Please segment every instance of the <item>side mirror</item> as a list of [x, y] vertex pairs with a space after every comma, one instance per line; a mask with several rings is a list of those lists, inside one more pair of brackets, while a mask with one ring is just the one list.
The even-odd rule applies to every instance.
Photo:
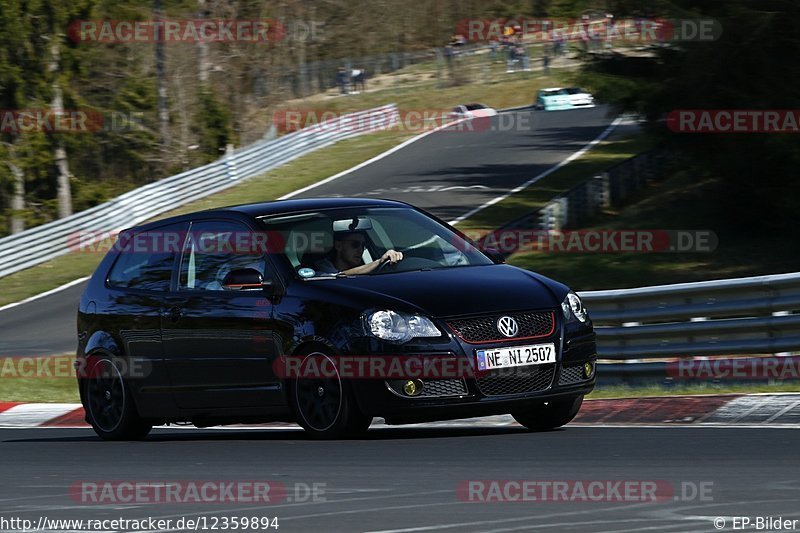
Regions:
[[250, 268], [232, 270], [227, 274], [223, 280], [222, 284], [225, 290], [247, 290], [260, 289], [271, 285], [270, 281], [265, 282], [262, 275], [258, 270]]
[[485, 254], [486, 254], [497, 263], [504, 264], [505, 262], [505, 257], [499, 250], [492, 248], [484, 248], [483, 250]]

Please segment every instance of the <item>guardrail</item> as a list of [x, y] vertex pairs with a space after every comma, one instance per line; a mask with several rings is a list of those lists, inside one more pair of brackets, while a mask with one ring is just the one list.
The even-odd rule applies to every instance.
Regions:
[[589, 291], [580, 293], [596, 326], [599, 359], [618, 360], [745, 354], [768, 354], [800, 350], [800, 301], [800, 273], [787, 274], [617, 290]]
[[652, 150], [626, 160], [600, 174], [594, 176], [552, 199], [541, 209], [523, 216], [505, 225], [502, 229], [523, 229], [558, 230], [577, 227], [606, 209], [620, 206], [629, 195], [651, 183], [664, 179], [677, 164], [674, 155], [668, 154], [661, 150]]
[[65, 254], [78, 245], [79, 233], [117, 230], [134, 225], [185, 204], [233, 186], [248, 178], [259, 175], [312, 151], [360, 134], [389, 127], [400, 118], [395, 104], [385, 106], [342, 116], [272, 140], [265, 140], [237, 150], [214, 162], [152, 183], [128, 192], [114, 199], [73, 215], [0, 239], [0, 278]]

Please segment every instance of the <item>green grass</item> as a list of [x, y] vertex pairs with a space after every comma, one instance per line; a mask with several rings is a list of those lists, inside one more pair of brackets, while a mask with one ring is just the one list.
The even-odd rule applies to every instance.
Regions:
[[76, 379], [71, 366], [75, 356], [66, 355], [39, 359], [47, 359], [49, 374], [37, 369], [36, 363], [31, 358], [0, 358], [0, 401], [19, 402], [30, 402], [79, 403], [79, 398]]
[[104, 254], [91, 252], [84, 252], [80, 253], [70, 253], [22, 271], [0, 278], [0, 306], [21, 300], [60, 286], [81, 277], [90, 275], [99, 263]]
[[656, 396], [695, 395], [706, 394], [742, 394], [765, 393], [800, 392], [800, 381], [787, 381], [773, 384], [724, 384], [700, 383], [683, 385], [679, 384], [669, 387], [658, 385], [639, 387], [617, 386], [596, 389], [586, 397], [589, 399], [618, 398], [647, 397]]

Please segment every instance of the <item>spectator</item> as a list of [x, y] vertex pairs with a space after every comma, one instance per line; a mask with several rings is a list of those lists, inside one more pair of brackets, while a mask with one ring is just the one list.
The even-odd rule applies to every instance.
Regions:
[[512, 45], [508, 47], [507, 71], [508, 74], [514, 71], [514, 68], [517, 61], [517, 50], [516, 46]]
[[362, 92], [366, 90], [366, 73], [365, 69], [361, 68], [357, 68], [352, 70], [352, 81], [354, 90]]
[[348, 95], [348, 81], [349, 77], [345, 67], [339, 67], [336, 77], [336, 82], [340, 89], [340, 95]]
[[530, 71], [530, 63], [528, 55], [526, 50], [524, 46], [520, 44], [517, 48], [517, 55], [520, 60], [518, 67], [525, 71]]

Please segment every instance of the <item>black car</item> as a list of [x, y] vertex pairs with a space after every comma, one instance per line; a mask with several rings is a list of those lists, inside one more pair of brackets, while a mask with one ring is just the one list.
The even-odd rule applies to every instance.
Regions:
[[530, 271], [506, 265], [495, 251], [483, 250], [454, 228], [415, 207], [396, 201], [353, 199], [312, 199], [268, 202], [200, 212], [158, 221], [123, 231], [93, 275], [81, 299], [78, 317], [77, 376], [86, 419], [103, 439], [143, 439], [154, 425], [189, 422], [199, 427], [227, 424], [293, 420], [315, 437], [339, 437], [365, 432], [374, 416], [395, 424], [510, 413], [521, 424], [536, 431], [559, 427], [572, 420], [595, 383], [596, 344], [592, 324], [577, 295], [559, 283]]

